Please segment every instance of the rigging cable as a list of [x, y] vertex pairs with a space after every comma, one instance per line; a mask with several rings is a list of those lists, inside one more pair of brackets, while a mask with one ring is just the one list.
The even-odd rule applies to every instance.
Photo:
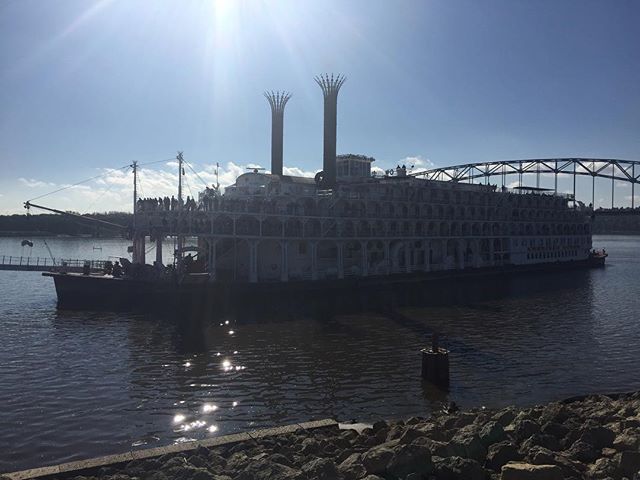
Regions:
[[89, 209], [99, 201], [106, 194], [117, 184], [113, 183], [105, 190], [85, 209], [85, 213], [88, 213]]
[[130, 165], [125, 165], [125, 166], [115, 169], [109, 171], [103, 174], [89, 178], [73, 184], [64, 186], [65, 187], [60, 188], [48, 193], [27, 200], [27, 203], [44, 197], [82, 184], [94, 180], [110, 175], [114, 171], [123, 170], [130, 167]]
[[208, 187], [208, 185], [193, 168], [188, 162], [184, 161], [182, 162], [185, 163], [204, 185], [206, 187]]
[[144, 197], [144, 191], [142, 185], [142, 169], [139, 169], [137, 173], [138, 173], [138, 178], [137, 183], [141, 193], [142, 194], [137, 197], [139, 198]]
[[191, 193], [191, 198], [195, 200], [195, 198], [193, 194], [193, 192], [189, 183], [185, 174], [184, 179], [184, 180], [190, 193]]
[[[44, 194], [27, 200], [27, 202], [30, 202], [65, 190], [98, 179], [109, 175], [116, 171], [123, 170], [131, 168], [132, 164], [128, 164], [118, 168], [111, 169], [107, 172], [75, 183], [70, 185], [66, 185], [53, 191]], [[166, 162], [173, 160], [174, 159], [165, 159], [139, 164], [137, 165], [139, 166], [157, 164], [157, 163]]]

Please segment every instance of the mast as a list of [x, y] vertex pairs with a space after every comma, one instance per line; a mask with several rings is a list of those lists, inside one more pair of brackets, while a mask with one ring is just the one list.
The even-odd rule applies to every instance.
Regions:
[[131, 166], [133, 170], [133, 184], [134, 182], [133, 189], [133, 228], [136, 229], [137, 209], [137, 161], [133, 161]]
[[144, 235], [140, 236], [136, 229], [137, 225], [137, 161], [133, 161], [131, 166], [133, 171], [133, 217], [132, 240], [133, 244], [132, 261], [135, 264], [145, 264], [145, 239]]
[[177, 199], [178, 220], [177, 252], [176, 260], [179, 273], [182, 269], [182, 258], [183, 254], [182, 250], [183, 248], [184, 238], [181, 231], [182, 221], [181, 223], [182, 211], [182, 186], [183, 164], [183, 157], [182, 152], [178, 152], [177, 156], [178, 164], [178, 201]]
[[183, 163], [183, 157], [182, 152], [178, 152], [177, 158], [179, 167], [178, 188], [178, 211], [180, 212], [182, 209], [182, 185]]

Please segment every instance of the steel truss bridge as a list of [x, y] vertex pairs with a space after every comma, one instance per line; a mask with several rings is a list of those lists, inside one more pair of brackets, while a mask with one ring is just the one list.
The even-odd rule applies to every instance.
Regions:
[[518, 187], [523, 187], [523, 175], [528, 174], [536, 175], [536, 188], [540, 188], [540, 179], [543, 174], [554, 174], [554, 192], [558, 192], [558, 175], [571, 175], [573, 179], [573, 195], [575, 199], [577, 176], [586, 176], [592, 178], [592, 205], [595, 205], [595, 182], [596, 178], [610, 179], [612, 184], [611, 191], [611, 204], [614, 208], [615, 182], [631, 182], [631, 207], [635, 209], [635, 184], [640, 182], [640, 161], [613, 159], [567, 158], [556, 158], [552, 159], [535, 159], [513, 160], [473, 163], [426, 170], [410, 174], [414, 176], [434, 180], [472, 183], [476, 180], [484, 178], [484, 183], [489, 184], [491, 177], [501, 177], [502, 187], [507, 185], [507, 176], [518, 175]]

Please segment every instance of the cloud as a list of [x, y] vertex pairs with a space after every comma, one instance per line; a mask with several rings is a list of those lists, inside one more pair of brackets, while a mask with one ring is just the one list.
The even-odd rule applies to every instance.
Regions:
[[376, 162], [379, 164], [375, 166], [372, 165], [371, 171], [379, 176], [384, 175], [387, 170], [392, 169], [395, 171], [396, 165], [405, 165], [408, 171], [415, 173], [421, 172], [435, 168], [435, 164], [431, 160], [420, 155], [410, 155], [395, 161], [386, 161]]
[[313, 178], [320, 170], [310, 171], [306, 171], [301, 169], [297, 167], [288, 167], [284, 166], [283, 168], [283, 172], [285, 175], [305, 177], [309, 177]]
[[420, 155], [415, 156], [408, 156], [401, 160], [400, 163], [402, 165], [408, 165], [406, 166], [413, 165], [417, 169], [430, 169], [435, 167], [434, 163], [429, 159], [424, 158]]
[[[100, 177], [79, 185], [57, 185], [34, 179], [19, 179], [23, 184], [33, 187], [54, 186], [60, 188], [67, 187], [64, 191], [47, 197], [46, 205], [64, 210], [79, 211], [83, 213], [114, 211], [132, 211], [133, 174], [131, 169], [118, 169], [104, 168], [99, 171]], [[183, 178], [183, 195], [198, 198], [198, 194], [207, 186], [219, 184], [222, 191], [230, 185], [234, 184], [238, 176], [258, 166], [252, 163], [238, 163], [231, 161], [217, 167], [215, 163], [185, 165], [185, 174]], [[138, 198], [152, 198], [177, 196], [178, 183], [177, 162], [172, 161], [152, 166], [155, 168], [138, 167]], [[285, 166], [282, 173], [289, 175], [313, 178], [318, 170], [307, 170], [294, 166]], [[431, 162], [419, 156], [404, 158], [401, 164], [420, 166], [432, 166]], [[371, 170], [384, 175], [384, 168], [373, 166]]]
[[384, 176], [386, 172], [385, 171], [383, 168], [376, 166], [372, 166], [371, 170], [372, 174], [374, 174], [377, 176]]
[[30, 188], [37, 188], [49, 186], [55, 186], [55, 184], [37, 180], [35, 179], [28, 179], [21, 177], [17, 179], [26, 186]]

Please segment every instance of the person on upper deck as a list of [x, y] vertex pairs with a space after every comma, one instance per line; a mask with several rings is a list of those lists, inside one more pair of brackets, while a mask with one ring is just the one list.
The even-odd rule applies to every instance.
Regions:
[[117, 261], [116, 261], [113, 266], [112, 273], [113, 277], [117, 278], [121, 277], [123, 272], [120, 263]]

